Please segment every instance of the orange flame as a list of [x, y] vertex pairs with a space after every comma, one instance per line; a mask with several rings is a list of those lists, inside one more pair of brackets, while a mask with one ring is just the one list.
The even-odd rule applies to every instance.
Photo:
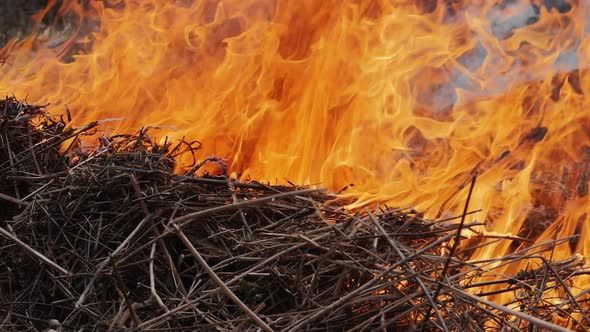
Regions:
[[[532, 1], [324, 0], [185, 0], [181, 1], [123, 0], [119, 1], [92, 1], [88, 9], [74, 1], [66, 1], [61, 12], [81, 18], [71, 38], [48, 36], [44, 46], [32, 38], [13, 46], [0, 73], [0, 91], [26, 97], [32, 103], [51, 102], [56, 113], [68, 106], [77, 125], [96, 119], [123, 118], [112, 131], [131, 131], [150, 124], [165, 127], [158, 133], [174, 138], [186, 137], [203, 141], [203, 158], [212, 154], [227, 158], [230, 170], [258, 179], [322, 184], [336, 190], [354, 182], [346, 193], [358, 198], [351, 208], [382, 201], [427, 211], [427, 217], [439, 217], [439, 210], [460, 213], [472, 174], [479, 174], [471, 205], [484, 211], [470, 217], [487, 222], [481, 231], [525, 237], [541, 242], [578, 233], [581, 239], [589, 239], [590, 119], [590, 78], [588, 70], [590, 62], [590, 6], [584, 1]], [[474, 252], [474, 258], [499, 257], [524, 245], [516, 240], [500, 242]], [[590, 256], [590, 241], [574, 240], [558, 247], [553, 258], [562, 259], [577, 253]], [[510, 265], [497, 272], [514, 274], [525, 265]], [[578, 286], [584, 287], [590, 280], [580, 280]]]

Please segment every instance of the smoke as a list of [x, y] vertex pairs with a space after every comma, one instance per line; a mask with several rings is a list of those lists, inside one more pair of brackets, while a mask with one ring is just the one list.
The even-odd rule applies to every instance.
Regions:
[[[459, 90], [464, 90], [469, 92], [456, 102], [460, 104], [467, 104], [475, 101], [505, 94], [516, 87], [525, 83], [549, 80], [556, 75], [564, 75], [582, 69], [578, 55], [583, 36], [579, 34], [580, 29], [573, 25], [583, 23], [572, 19], [559, 19], [565, 15], [582, 15], [578, 11], [588, 11], [586, 7], [574, 8], [568, 2], [561, 0], [546, 0], [539, 6], [529, 1], [519, 0], [512, 0], [493, 5], [473, 5], [467, 6], [457, 13], [451, 24], [469, 24], [472, 35], [477, 41], [476, 46], [456, 59], [456, 63], [446, 65], [450, 80], [450, 84]], [[541, 15], [557, 15], [559, 24], [544, 24], [540, 27]], [[526, 40], [528, 31], [536, 39], [542, 34], [544, 40]], [[518, 48], [513, 46], [519, 41]]]

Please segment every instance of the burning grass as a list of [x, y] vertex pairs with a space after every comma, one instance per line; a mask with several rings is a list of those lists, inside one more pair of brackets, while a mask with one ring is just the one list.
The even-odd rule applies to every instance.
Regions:
[[[570, 288], [573, 279], [587, 273], [578, 257], [559, 263], [540, 258], [569, 239], [555, 240], [486, 261], [469, 261], [469, 254], [476, 247], [506, 239], [478, 236], [466, 241], [456, 237], [461, 231], [473, 228], [460, 217], [443, 221], [428, 221], [412, 210], [383, 207], [350, 213], [335, 198], [316, 188], [275, 186], [254, 182], [240, 182], [223, 177], [202, 177], [174, 174], [175, 157], [198, 149], [198, 143], [185, 142], [156, 144], [144, 129], [133, 135], [101, 137], [96, 148], [87, 152], [79, 148], [78, 138], [95, 130], [98, 121], [83, 128], [70, 128], [66, 119], [47, 116], [44, 107], [27, 105], [9, 97], [0, 103], [0, 302], [0, 330], [77, 330], [81, 328], [159, 330], [244, 330], [260, 328], [267, 330], [472, 330], [567, 330], [554, 324], [582, 330], [590, 327], [588, 295]], [[538, 264], [514, 275], [494, 275], [494, 268], [525, 258]], [[514, 294], [514, 302], [501, 305], [484, 298], [506, 292]]]

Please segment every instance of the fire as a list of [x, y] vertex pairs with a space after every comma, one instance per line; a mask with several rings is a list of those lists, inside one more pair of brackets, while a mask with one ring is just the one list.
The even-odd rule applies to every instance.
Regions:
[[[590, 61], [590, 6], [586, 1], [544, 0], [483, 1], [339, 0], [200, 0], [169, 1], [149, 0], [93, 1], [88, 7], [66, 0], [61, 11], [79, 18], [80, 25], [67, 36], [33, 36], [4, 50], [6, 62], [0, 70], [0, 92], [27, 97], [28, 103], [51, 103], [56, 113], [69, 108], [77, 126], [97, 119], [123, 118], [102, 128], [116, 132], [131, 131], [149, 125], [161, 127], [157, 135], [202, 141], [201, 160], [213, 155], [228, 159], [229, 172], [274, 182], [321, 183], [336, 191], [352, 183], [344, 193], [357, 198], [351, 209], [380, 201], [427, 211], [427, 217], [438, 218], [441, 211], [460, 214], [473, 174], [479, 174], [470, 205], [483, 211], [469, 218], [487, 222], [481, 231], [528, 238], [540, 243], [557, 237], [580, 236], [556, 248], [554, 259], [564, 259], [575, 254], [590, 255], [589, 233], [590, 127], [590, 79], [588, 68]], [[499, 257], [531, 244], [508, 239], [474, 252], [474, 259]], [[496, 273], [516, 273], [531, 262], [500, 267]], [[577, 286], [584, 289], [590, 280], [579, 278]]]

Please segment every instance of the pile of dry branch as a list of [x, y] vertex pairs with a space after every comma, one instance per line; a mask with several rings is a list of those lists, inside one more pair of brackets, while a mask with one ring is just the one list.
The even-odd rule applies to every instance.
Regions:
[[[452, 246], [460, 230], [472, 227], [459, 218], [440, 223], [425, 220], [414, 211], [380, 207], [355, 213], [346, 212], [332, 197], [314, 188], [271, 186], [254, 182], [239, 182], [223, 177], [198, 177], [191, 175], [199, 165], [185, 175], [173, 173], [176, 155], [195, 152], [199, 143], [182, 142], [159, 145], [151, 141], [145, 129], [133, 135], [102, 137], [91, 151], [81, 149], [77, 139], [95, 129], [98, 122], [82, 128], [71, 128], [64, 119], [46, 116], [44, 107], [30, 106], [9, 98], [0, 103], [0, 330], [125, 330], [305, 330], [516, 330], [541, 328], [559, 330], [552, 321], [584, 331], [589, 327], [587, 296], [574, 297], [569, 290], [571, 278], [583, 272], [580, 261], [546, 262], [521, 273], [475, 284], [473, 278], [487, 273], [484, 266], [501, 265], [551, 249], [551, 243], [487, 262], [467, 261], [468, 253], [485, 241], [471, 241], [469, 246]], [[475, 290], [497, 284], [495, 293], [519, 294], [509, 307], [487, 301]], [[557, 304], [543, 297], [557, 292], [565, 297]]]

